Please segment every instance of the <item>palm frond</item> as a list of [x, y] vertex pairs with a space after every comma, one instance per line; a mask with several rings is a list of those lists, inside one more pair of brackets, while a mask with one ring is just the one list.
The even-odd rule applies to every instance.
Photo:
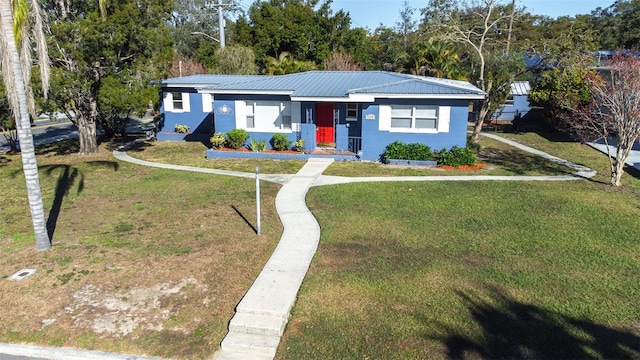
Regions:
[[50, 81], [50, 60], [47, 47], [45, 33], [45, 20], [43, 16], [43, 12], [39, 5], [37, 0], [31, 0], [32, 8], [32, 21], [31, 21], [33, 36], [33, 40], [36, 46], [36, 52], [40, 69], [40, 75], [42, 88], [45, 99], [48, 97], [48, 93]]
[[[10, 108], [14, 115], [19, 113], [19, 100], [14, 79], [15, 75], [11, 65], [12, 64], [9, 42], [15, 42], [15, 37], [13, 32], [15, 21], [14, 21], [11, 13], [7, 14], [3, 12], [0, 16], [0, 29], [9, 28], [12, 30], [12, 34], [8, 34], [4, 31], [0, 31], [0, 54], [1, 58], [0, 61], [3, 81], [5, 85], [7, 98]], [[12, 23], [7, 26], [4, 25], [8, 22]]]

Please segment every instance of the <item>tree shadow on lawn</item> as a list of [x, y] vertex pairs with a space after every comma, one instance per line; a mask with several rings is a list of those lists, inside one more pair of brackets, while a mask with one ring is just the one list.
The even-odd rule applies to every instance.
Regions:
[[479, 156], [482, 161], [499, 166], [518, 175], [522, 175], [533, 172], [538, 172], [542, 174], [557, 175], [573, 174], [575, 171], [564, 166], [550, 161], [539, 156], [512, 149], [483, 148]]
[[0, 167], [3, 167], [8, 165], [12, 160], [10, 157], [0, 154]]
[[613, 328], [584, 319], [574, 318], [515, 300], [496, 288], [489, 288], [486, 294], [475, 294], [467, 292], [458, 292], [458, 296], [462, 299], [469, 311], [472, 318], [480, 328], [483, 333], [473, 337], [456, 333], [456, 329], [441, 324], [441, 328], [449, 335], [445, 336], [432, 336], [445, 345], [450, 359], [480, 358], [499, 359], [640, 359], [640, 336], [636, 333]]
[[487, 132], [502, 133], [528, 133], [532, 132], [551, 142], [568, 142], [575, 143], [576, 139], [572, 138], [570, 134], [567, 132], [555, 129], [553, 126], [544, 120], [545, 115], [541, 112], [533, 109], [516, 124], [512, 124], [508, 123], [499, 125], [491, 125]]
[[69, 139], [40, 145], [36, 147], [36, 155], [67, 155], [74, 154], [78, 153], [80, 148], [78, 139]]
[[[60, 170], [57, 181], [54, 197], [47, 221], [47, 229], [50, 240], [52, 243], [60, 212], [62, 207], [63, 199], [69, 192], [73, 188], [75, 183], [78, 182], [77, 187], [77, 194], [80, 194], [84, 189], [84, 175], [75, 167], [71, 165], [58, 164], [54, 165], [49, 165], [41, 166], [40, 169], [49, 176], [54, 176], [55, 170]], [[107, 161], [93, 161], [85, 163], [91, 165], [112, 168], [117, 172], [119, 163]]]

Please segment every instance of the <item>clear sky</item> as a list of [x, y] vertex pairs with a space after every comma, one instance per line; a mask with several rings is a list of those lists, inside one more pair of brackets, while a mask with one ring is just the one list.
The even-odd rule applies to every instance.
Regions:
[[[404, 5], [404, 0], [334, 0], [331, 6], [334, 11], [341, 9], [350, 13], [352, 21], [352, 27], [367, 27], [372, 30], [382, 24], [389, 27], [394, 27], [396, 22], [398, 22], [400, 17], [400, 11]], [[613, 4], [616, 0], [516, 0], [517, 6], [522, 6], [526, 7], [527, 11], [533, 14], [544, 15], [555, 18], [559, 16], [573, 16], [579, 14], [588, 14], [593, 10], [599, 7], [605, 8]], [[414, 13], [416, 20], [419, 19], [420, 9], [425, 7], [429, 0], [408, 0], [409, 6], [417, 9]], [[511, 2], [508, 0], [502, 0], [503, 5]]]

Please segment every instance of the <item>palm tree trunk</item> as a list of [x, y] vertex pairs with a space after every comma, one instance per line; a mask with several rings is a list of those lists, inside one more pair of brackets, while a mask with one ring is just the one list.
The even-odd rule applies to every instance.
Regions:
[[[36, 240], [36, 250], [41, 251], [50, 249], [51, 244], [47, 230], [41, 191], [39, 181], [39, 177], [34, 145], [29, 116], [26, 88], [23, 79], [22, 70], [13, 28], [13, 15], [11, 0], [0, 0], [0, 21], [3, 40], [6, 46], [2, 59], [3, 68], [10, 71], [2, 71], [6, 84], [11, 83], [7, 88], [8, 97], [13, 98], [14, 101], [9, 101], [16, 120], [16, 125], [21, 151], [28, 198]], [[13, 94], [8, 93], [13, 90]]]

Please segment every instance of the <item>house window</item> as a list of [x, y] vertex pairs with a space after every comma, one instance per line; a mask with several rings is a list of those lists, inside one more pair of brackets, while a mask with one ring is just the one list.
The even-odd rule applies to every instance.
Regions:
[[434, 106], [391, 106], [391, 128], [402, 129], [437, 129], [438, 107]]
[[513, 95], [509, 95], [505, 102], [505, 106], [514, 106], [514, 99]]
[[357, 121], [358, 117], [358, 104], [354, 103], [349, 103], [347, 104], [346, 115], [346, 120], [349, 121]]
[[184, 110], [182, 93], [177, 93], [173, 92], [172, 95], [173, 110]]
[[255, 103], [251, 102], [253, 103], [247, 103], [246, 108], [246, 127], [250, 129], [255, 128], [255, 120], [254, 111]]
[[291, 130], [291, 102], [267, 101], [246, 101], [246, 123], [247, 128], [269, 131], [276, 129], [285, 130]]

